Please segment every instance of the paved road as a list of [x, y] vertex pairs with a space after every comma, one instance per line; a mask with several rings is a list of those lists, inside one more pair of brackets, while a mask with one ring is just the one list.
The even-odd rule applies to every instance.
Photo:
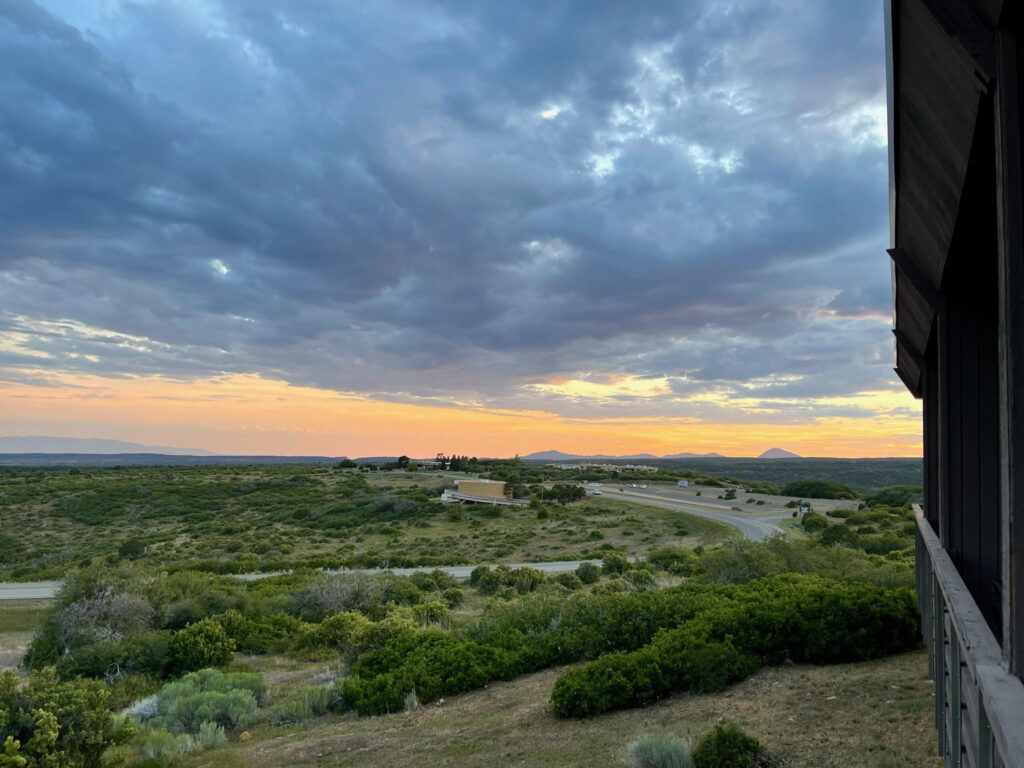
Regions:
[[23, 583], [0, 583], [0, 600], [15, 600], [48, 599], [54, 597], [61, 586], [61, 582], [27, 582]]
[[[0, 583], [0, 601], [9, 600], [47, 599], [54, 598], [61, 586], [60, 582]], [[530, 567], [546, 573], [558, 573], [574, 571], [584, 562], [590, 562], [600, 566], [601, 560], [571, 561], [507, 564], [511, 568]], [[458, 579], [468, 579], [475, 566], [440, 566], [436, 568]], [[436, 567], [388, 568], [391, 573], [406, 576], [418, 572], [430, 572]], [[237, 574], [238, 578], [248, 581], [257, 580], [281, 574], [277, 573], [257, 573]], [[385, 569], [365, 569], [357, 572], [366, 573], [384, 573]], [[340, 571], [328, 571], [335, 574]]]
[[[738, 528], [745, 538], [760, 542], [771, 535], [785, 532], [777, 523], [789, 516], [783, 513], [762, 515], [721, 511], [721, 505], [688, 501], [682, 502], [647, 491], [621, 491], [606, 485], [601, 488], [603, 495], [625, 498], [632, 502], [681, 512], [721, 522]], [[46, 599], [54, 597], [61, 587], [60, 582], [36, 582], [0, 584], [0, 601], [9, 600]], [[529, 567], [548, 573], [559, 573], [576, 570], [584, 561], [599, 564], [599, 560], [508, 564], [510, 568]], [[475, 566], [443, 566], [438, 569], [458, 579], [469, 578], [471, 572]], [[433, 571], [433, 567], [389, 569], [397, 575], [409, 575], [416, 572]], [[255, 580], [278, 574], [270, 573], [239, 574], [243, 580]], [[360, 571], [367, 573], [382, 573], [381, 569]]]
[[773, 534], [784, 533], [784, 529], [778, 523], [790, 516], [783, 513], [760, 515], [721, 511], [720, 505], [708, 504], [697, 502], [682, 502], [646, 491], [635, 492], [631, 489], [623, 491], [605, 485], [601, 487], [602, 495], [621, 497], [631, 502], [678, 511], [724, 523], [738, 528], [745, 537], [754, 541], [761, 541]]

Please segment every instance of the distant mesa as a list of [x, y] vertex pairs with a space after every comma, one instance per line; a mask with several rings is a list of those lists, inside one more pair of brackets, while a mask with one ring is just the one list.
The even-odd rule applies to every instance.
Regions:
[[660, 459], [701, 458], [726, 458], [722, 454], [715, 452], [700, 454], [688, 452], [659, 456], [647, 453], [623, 455], [606, 455], [602, 454], [590, 455], [582, 455], [565, 453], [557, 450], [547, 450], [526, 455], [521, 457], [525, 460], [538, 461], [567, 461], [590, 460], [647, 460]]
[[200, 456], [214, 456], [218, 454], [202, 449], [147, 445], [117, 440], [101, 439], [35, 436], [0, 437], [0, 453], [35, 454], [154, 454]]
[[797, 458], [802, 458], [797, 454], [778, 447], [774, 447], [767, 450], [757, 457], [761, 459], [774, 459]]

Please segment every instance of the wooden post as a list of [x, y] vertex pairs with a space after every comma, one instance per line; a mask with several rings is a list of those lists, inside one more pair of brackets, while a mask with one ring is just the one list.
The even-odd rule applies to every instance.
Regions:
[[1001, 530], [1002, 612], [1003, 622], [1001, 643], [1004, 659], [1012, 672], [1019, 676], [1024, 675], [1024, 388], [1024, 300], [1024, 212], [1022, 208], [1020, 87], [1017, 34], [1009, 29], [996, 32], [996, 76], [995, 112], [999, 288], [999, 349]]

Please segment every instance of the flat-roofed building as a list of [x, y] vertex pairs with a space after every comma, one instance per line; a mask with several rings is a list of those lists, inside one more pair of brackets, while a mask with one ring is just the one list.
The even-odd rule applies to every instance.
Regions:
[[524, 506], [529, 504], [529, 500], [505, 497], [505, 482], [475, 478], [466, 479], [462, 478], [455, 480], [457, 489], [446, 489], [441, 496], [441, 501], [448, 502], [478, 503], [500, 505]]
[[486, 498], [505, 499], [505, 482], [483, 479], [457, 479], [455, 482], [459, 492], [468, 495]]

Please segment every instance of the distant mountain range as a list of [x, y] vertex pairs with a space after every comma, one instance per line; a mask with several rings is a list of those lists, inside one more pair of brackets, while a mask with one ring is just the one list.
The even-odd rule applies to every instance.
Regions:
[[0, 437], [0, 453], [37, 454], [41, 453], [64, 454], [131, 454], [136, 453], [153, 454], [201, 456], [214, 456], [218, 454], [202, 449], [147, 445], [117, 440], [35, 436]]
[[[119, 440], [36, 436], [10, 436], [0, 438], [0, 454], [55, 454], [84, 456], [144, 454], [154, 458], [158, 455], [204, 457], [223, 457], [205, 449], [147, 445]], [[648, 453], [617, 455], [596, 454], [590, 455], [571, 454], [556, 450], [546, 450], [522, 456], [523, 460], [557, 462], [606, 460], [633, 461], [667, 459], [728, 458], [717, 452], [702, 453], [684, 452], [659, 456]], [[801, 458], [796, 454], [774, 446], [756, 458], [765, 459]], [[341, 457], [254, 457], [253, 459], [290, 462], [300, 459], [329, 461], [337, 460]], [[395, 457], [361, 457], [355, 460], [361, 463], [383, 463], [395, 461]], [[231, 456], [235, 461], [245, 457]]]
[[647, 453], [624, 455], [582, 455], [570, 454], [555, 450], [547, 450], [520, 457], [525, 460], [546, 461], [610, 460], [645, 460], [691, 458], [726, 458], [722, 454], [714, 452], [701, 454], [687, 452], [661, 456], [657, 456]]

